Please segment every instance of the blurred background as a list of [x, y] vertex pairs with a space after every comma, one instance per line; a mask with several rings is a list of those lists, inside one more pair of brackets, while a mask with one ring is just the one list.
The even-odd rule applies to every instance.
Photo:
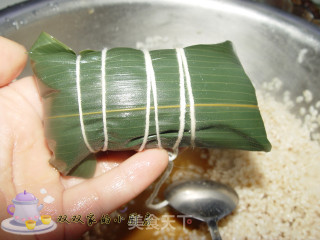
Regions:
[[[259, 2], [265, 4], [267, 4], [286, 11], [303, 18], [310, 22], [314, 23], [320, 26], [320, 0], [252, 0], [250, 1]], [[0, 9], [2, 9], [15, 4], [27, 1], [29, 0], [0, 0]], [[28, 1], [32, 1], [34, 0], [30, 0]]]

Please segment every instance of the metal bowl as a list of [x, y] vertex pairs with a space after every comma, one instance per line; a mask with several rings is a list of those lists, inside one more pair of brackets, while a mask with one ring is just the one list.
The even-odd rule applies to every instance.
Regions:
[[[216, 43], [226, 40], [231, 40], [234, 44], [241, 61], [245, 69], [257, 88], [261, 88], [262, 83], [276, 77], [284, 81], [284, 89], [290, 90], [293, 96], [298, 96], [303, 89], [310, 89], [315, 97], [314, 101], [320, 100], [317, 94], [320, 89], [320, 32], [319, 28], [303, 20], [272, 8], [250, 2], [235, 0], [188, 0], [156, 0], [152, 1], [142, 0], [96, 0], [90, 1], [58, 0], [56, 1], [31, 1], [0, 11], [0, 34], [21, 43], [29, 48], [35, 40], [41, 31], [46, 31], [67, 44], [76, 51], [87, 48], [100, 49], [104, 46], [111, 47], [121, 46], [136, 47], [138, 42], [144, 42], [152, 37], [153, 41], [148, 42], [150, 48], [168, 48], [203, 43]], [[22, 75], [32, 74], [29, 66]]]
[[[279, 10], [250, 2], [235, 0], [152, 0], [94, 0], [90, 1], [82, 0], [71, 0], [41, 1], [37, 0], [19, 4], [13, 7], [0, 11], [0, 34], [16, 41], [30, 48], [41, 31], [45, 31], [59, 39], [77, 51], [88, 48], [100, 50], [103, 46], [112, 47], [121, 46], [136, 47], [138, 42], [147, 42], [150, 48], [168, 48], [203, 43], [216, 43], [226, 40], [231, 40], [234, 44], [243, 66], [257, 89], [261, 88], [262, 83], [270, 80], [276, 77], [283, 81], [283, 88], [291, 92], [292, 97], [299, 96], [304, 89], [311, 89], [314, 97], [312, 104], [319, 100], [318, 93], [320, 89], [320, 28], [312, 25], [304, 20], [297, 18]], [[21, 76], [32, 74], [29, 64]], [[292, 111], [298, 115], [298, 108], [293, 107]], [[282, 100], [279, 92], [275, 96]]]
[[[46, 31], [77, 51], [88, 48], [100, 50], [105, 46], [110, 48], [118, 46], [137, 47], [142, 43], [151, 49], [160, 48], [168, 48], [203, 43], [216, 43], [228, 40], [233, 42], [243, 66], [257, 88], [262, 90], [262, 84], [271, 80], [276, 77], [283, 81], [283, 89], [290, 91], [293, 97], [299, 96], [304, 89], [309, 89], [314, 97], [310, 105], [320, 100], [320, 66], [320, 29], [303, 20], [272, 8], [250, 2], [235, 0], [98, 0], [60, 0], [58, 1], [33, 1], [25, 3], [0, 11], [0, 35], [7, 37], [20, 43], [29, 48], [39, 35], [41, 31]], [[23, 76], [32, 74], [30, 66], [21, 74]], [[281, 98], [279, 92], [273, 92], [276, 97]], [[293, 112], [297, 112], [298, 109], [293, 108]]]

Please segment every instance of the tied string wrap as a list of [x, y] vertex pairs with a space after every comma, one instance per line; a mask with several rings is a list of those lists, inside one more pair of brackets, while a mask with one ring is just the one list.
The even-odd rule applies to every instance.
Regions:
[[91, 153], [95, 153], [99, 152], [100, 150], [104, 151], [106, 151], [108, 147], [108, 133], [107, 129], [106, 112], [106, 71], [105, 69], [106, 65], [105, 61], [106, 63], [107, 48], [104, 48], [101, 53], [101, 82], [102, 90], [101, 94], [102, 100], [102, 116], [103, 122], [104, 140], [104, 144], [102, 148], [103, 149], [98, 150], [94, 150], [90, 144], [87, 138], [83, 117], [82, 105], [81, 88], [81, 68], [80, 70], [81, 62], [81, 55], [77, 55], [76, 62], [76, 83], [77, 95], [79, 112], [79, 116], [81, 131], [84, 143]]
[[[192, 92], [191, 79], [190, 75], [186, 56], [183, 48], [176, 48], [176, 54], [179, 70], [180, 103], [180, 115], [179, 120], [180, 122], [177, 140], [176, 141], [172, 149], [172, 151], [168, 151], [169, 159], [168, 165], [166, 170], [159, 180], [156, 184], [154, 190], [146, 201], [146, 204], [148, 208], [154, 209], [158, 210], [168, 205], [168, 201], [164, 200], [158, 203], [153, 203], [161, 187], [170, 175], [172, 171], [173, 167], [173, 162], [176, 158], [178, 154], [178, 147], [182, 140], [185, 127], [185, 123], [186, 105], [187, 107], [185, 92], [185, 80], [187, 87], [190, 106], [191, 137], [191, 144], [194, 148], [195, 132], [196, 126], [195, 111], [194, 100]], [[150, 110], [150, 93], [152, 88], [154, 100], [156, 131], [158, 143], [159, 148], [162, 148], [161, 143], [159, 126], [158, 115], [158, 107], [156, 87], [156, 80], [154, 70], [152, 64], [152, 60], [150, 54], [147, 50], [143, 50], [144, 55], [145, 59], [145, 65], [147, 76], [147, 98], [146, 119], [145, 132], [144, 139], [139, 151], [143, 150], [147, 141], [148, 136], [149, 132]]]
[[107, 48], [105, 48], [102, 50], [101, 57], [101, 75], [102, 93], [102, 106], [103, 120], [104, 136], [105, 140], [104, 141], [104, 145], [102, 149], [102, 151], [106, 151], [108, 147], [108, 134], [107, 130], [106, 113], [106, 71], [105, 66], [106, 68], [106, 63]]
[[[192, 91], [191, 80], [187, 59], [183, 48], [176, 48], [176, 56], [178, 64], [179, 72], [180, 101], [179, 129], [177, 139], [172, 149], [175, 151], [177, 150], [181, 142], [185, 128], [185, 118], [187, 102], [186, 101], [185, 85], [187, 86], [187, 90], [188, 94], [190, 109], [191, 139], [191, 146], [194, 147], [195, 145], [195, 131], [196, 127], [195, 108], [194, 99]], [[145, 61], [145, 66], [147, 78], [147, 91], [146, 112], [145, 131], [143, 141], [139, 149], [140, 152], [144, 149], [148, 139], [150, 122], [151, 96], [151, 92], [152, 90], [154, 104], [155, 118], [156, 134], [159, 148], [162, 148], [160, 135], [160, 131], [158, 115], [158, 99], [157, 94], [156, 79], [151, 57], [149, 51], [143, 50]]]
[[152, 90], [154, 105], [155, 114], [156, 132], [158, 144], [158, 148], [162, 148], [160, 136], [159, 124], [158, 115], [158, 104], [157, 91], [155, 73], [153, 68], [152, 61], [149, 51], [145, 50], [143, 50], [145, 61], [145, 66], [147, 78], [147, 98], [146, 113], [146, 117], [145, 132], [143, 142], [138, 150], [141, 151], [144, 149], [147, 142], [148, 137], [149, 133], [150, 117], [150, 111], [151, 105], [150, 107], [151, 97], [151, 90]]
[[82, 105], [81, 88], [81, 76], [80, 71], [81, 55], [78, 55], [76, 59], [76, 80], [77, 98], [78, 102], [79, 116], [81, 131], [84, 143], [89, 150], [90, 152], [95, 153], [99, 151], [95, 151], [91, 146], [87, 138], [83, 117]]
[[[159, 134], [162, 148], [169, 149], [187, 147], [192, 145], [204, 148], [212, 147], [230, 148], [254, 151], [270, 151], [271, 145], [268, 139], [258, 105], [253, 85], [242, 67], [230, 41], [217, 44], [205, 44], [189, 46], [183, 49], [161, 49], [148, 52], [130, 48], [118, 48], [96, 51], [82, 51], [76, 55], [72, 49], [48, 34], [42, 33], [29, 51], [33, 69], [44, 104], [45, 113], [44, 118], [45, 136], [48, 141], [48, 146], [53, 153], [50, 162], [60, 172], [65, 175], [81, 166], [86, 170], [85, 160], [92, 160], [89, 165], [93, 167], [94, 159], [92, 152], [103, 151], [139, 150], [158, 147]], [[156, 79], [148, 77], [145, 58], [150, 55], [148, 62], [149, 69], [154, 69]], [[146, 107], [147, 93], [147, 82], [149, 82], [150, 106]], [[156, 121], [154, 104], [157, 104], [158, 122]], [[147, 110], [150, 114], [149, 121], [146, 122]], [[146, 143], [141, 147], [147, 131]], [[154, 75], [152, 70], [148, 76]], [[156, 124], [158, 128], [158, 137], [156, 130]]]
[[[185, 117], [187, 104], [186, 97], [186, 91], [185, 86], [187, 86], [188, 98], [190, 107], [191, 139], [191, 145], [194, 146], [196, 124], [194, 100], [192, 92], [191, 81], [186, 55], [183, 48], [176, 48], [176, 54], [179, 71], [180, 103], [179, 129], [177, 139], [171, 151], [168, 151], [169, 159], [167, 169], [156, 184], [152, 193], [146, 201], [147, 208], [156, 209], [160, 209], [168, 205], [168, 201], [164, 200], [155, 204], [153, 203], [161, 187], [171, 173], [173, 168], [173, 162], [176, 158], [178, 154], [178, 149], [183, 137], [183, 135], [185, 128]], [[153, 96], [155, 115], [156, 134], [159, 148], [162, 148], [160, 135], [160, 131], [158, 115], [158, 103], [156, 79], [151, 57], [149, 51], [143, 50], [147, 80], [146, 118], [145, 125], [145, 129], [143, 141], [138, 151], [142, 151], [146, 146], [149, 134], [151, 102], [151, 92]], [[106, 104], [106, 64], [107, 48], [104, 48], [101, 53], [101, 84], [102, 88], [101, 92], [102, 100], [102, 116], [103, 120], [104, 144], [100, 150], [107, 151], [108, 147], [108, 134], [107, 127]], [[76, 82], [78, 101], [80, 126], [84, 142], [90, 152], [95, 153], [99, 151], [95, 151], [90, 144], [87, 138], [83, 118], [81, 92], [81, 76], [80, 71], [81, 55], [78, 55], [76, 59]]]
[[[180, 103], [179, 129], [177, 139], [173, 147], [172, 146], [173, 152], [177, 150], [182, 140], [185, 129], [185, 119], [187, 103], [186, 98], [186, 92], [185, 85], [187, 88], [190, 110], [190, 123], [191, 127], [190, 131], [191, 135], [191, 146], [195, 147], [195, 131], [196, 127], [195, 108], [194, 99], [192, 91], [191, 80], [187, 59], [183, 48], [176, 48], [176, 56], [178, 64], [179, 72]], [[104, 138], [104, 145], [98, 150], [93, 149], [88, 140], [86, 133], [83, 117], [81, 90], [81, 55], [77, 55], [76, 62], [76, 84], [80, 126], [84, 143], [90, 152], [95, 153], [99, 151], [107, 151], [108, 147], [108, 140], [106, 100], [106, 66], [107, 48], [104, 48], [101, 52], [101, 90], [102, 114]], [[138, 151], [145, 149], [149, 135], [151, 104], [151, 92], [153, 97], [156, 133], [158, 145], [158, 148], [162, 148], [160, 133], [160, 130], [158, 114], [158, 101], [156, 79], [151, 56], [149, 50], [142, 50], [145, 61], [146, 76], [147, 83], [145, 129], [142, 143]]]

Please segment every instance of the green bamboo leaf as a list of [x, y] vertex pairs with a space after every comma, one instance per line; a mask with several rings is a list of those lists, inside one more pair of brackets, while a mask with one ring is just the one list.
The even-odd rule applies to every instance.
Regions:
[[[31, 49], [30, 54], [33, 71], [37, 78], [45, 109], [45, 129], [50, 148], [54, 153], [51, 163], [65, 175], [94, 151], [101, 151], [107, 143], [108, 150], [120, 151], [125, 150], [139, 150], [146, 140], [145, 148], [161, 147], [166, 148], [193, 146], [207, 148], [230, 148], [254, 151], [270, 151], [271, 146], [268, 140], [258, 106], [254, 87], [246, 74], [229, 41], [220, 44], [191, 46], [180, 50], [172, 49], [149, 51], [150, 59], [147, 52], [129, 48], [117, 48], [101, 51], [86, 50], [76, 54], [68, 47], [48, 34], [42, 33]], [[146, 115], [150, 111], [149, 122]], [[176, 140], [181, 136], [181, 141]]]
[[95, 172], [97, 160], [96, 160], [94, 155], [92, 154], [87, 157], [70, 171], [67, 176], [71, 176], [85, 178], [92, 178]]

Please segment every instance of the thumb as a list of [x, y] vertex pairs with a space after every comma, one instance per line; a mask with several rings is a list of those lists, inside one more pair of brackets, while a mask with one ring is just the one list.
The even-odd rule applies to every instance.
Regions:
[[0, 36], [0, 87], [7, 85], [9, 83], [19, 75], [23, 69], [26, 63], [28, 55], [26, 49], [21, 45], [15, 42]]

